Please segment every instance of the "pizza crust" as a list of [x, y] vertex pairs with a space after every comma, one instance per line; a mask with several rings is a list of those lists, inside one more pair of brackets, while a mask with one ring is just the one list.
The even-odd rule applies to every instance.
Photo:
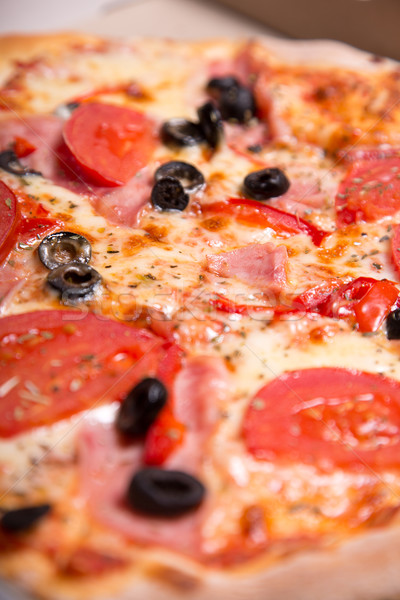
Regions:
[[15, 34], [5, 35], [0, 37], [0, 53], [1, 51], [0, 64], [1, 67], [14, 60], [27, 60], [42, 54], [49, 53], [57, 55], [62, 51], [71, 46], [94, 47], [99, 47], [104, 44], [104, 40], [96, 36], [82, 33], [68, 32], [63, 33], [28, 35], [20, 34], [22, 35]]
[[[398, 567], [400, 559], [400, 530], [398, 524], [392, 524], [390, 529], [379, 529], [359, 535], [335, 548], [300, 551], [293, 556], [279, 557], [273, 565], [261, 558], [237, 569], [221, 570], [207, 569], [177, 555], [170, 553], [142, 551], [145, 557], [139, 566], [105, 577], [100, 581], [81, 583], [78, 579], [72, 588], [68, 585], [66, 595], [62, 585], [44, 591], [39, 597], [63, 600], [67, 597], [71, 600], [131, 600], [133, 591], [136, 598], [164, 600], [176, 600], [181, 597], [187, 600], [218, 600], [225, 594], [233, 600], [353, 600], [395, 600], [400, 594], [400, 576]], [[266, 37], [262, 44], [251, 42], [261, 56], [275, 54], [280, 60], [323, 67], [329, 65], [381, 72], [394, 66], [395, 62], [385, 58], [382, 62], [373, 62], [371, 55], [341, 43], [321, 41], [296, 42]], [[100, 38], [84, 34], [64, 33], [45, 36], [7, 36], [0, 39], [0, 66], [6, 74], [14, 60], [26, 60], [45, 53], [57, 54], [66, 48], [76, 45], [100, 47], [105, 42]], [[195, 44], [199, 52], [215, 47], [214, 41]], [[232, 42], [218, 42], [222, 48]], [[15, 592], [15, 600], [19, 600], [18, 592]]]

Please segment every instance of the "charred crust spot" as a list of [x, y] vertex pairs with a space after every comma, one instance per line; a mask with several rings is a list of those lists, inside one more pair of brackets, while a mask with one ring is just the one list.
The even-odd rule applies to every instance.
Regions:
[[168, 566], [158, 565], [154, 565], [147, 570], [147, 575], [152, 579], [158, 580], [163, 584], [167, 585], [177, 592], [187, 593], [192, 592], [200, 588], [202, 584], [199, 578], [195, 576], [177, 569]]
[[257, 505], [253, 505], [246, 508], [243, 512], [240, 522], [242, 535], [245, 537], [248, 542], [257, 545], [265, 544], [268, 538], [267, 529], [267, 521], [265, 511], [263, 507]]
[[111, 571], [128, 566], [128, 561], [124, 558], [110, 554], [87, 547], [82, 547], [77, 549], [68, 557], [66, 561], [59, 565], [59, 571], [65, 575], [85, 577], [96, 577]]

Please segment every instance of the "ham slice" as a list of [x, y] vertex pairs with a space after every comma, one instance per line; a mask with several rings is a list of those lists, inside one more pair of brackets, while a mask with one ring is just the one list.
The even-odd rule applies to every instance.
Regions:
[[283, 288], [286, 282], [286, 267], [288, 259], [286, 247], [282, 246], [275, 247], [271, 242], [264, 244], [253, 244], [227, 252], [207, 256], [207, 264], [208, 270], [212, 273], [222, 277], [235, 277], [250, 285], [254, 285], [262, 289], [266, 289], [277, 292]]
[[[94, 518], [127, 538], [139, 543], [163, 546], [197, 558], [201, 555], [201, 527], [212, 500], [210, 491], [202, 506], [194, 512], [174, 519], [171, 537], [171, 519], [156, 518], [136, 513], [128, 507], [125, 500], [127, 488], [134, 473], [143, 466], [143, 442], [122, 443], [113, 424], [98, 423], [91, 419], [80, 431], [79, 440], [80, 493]], [[201, 463], [205, 445], [217, 422], [218, 411], [230, 396], [229, 374], [222, 359], [207, 357], [195, 357], [188, 360], [186, 365], [177, 376], [174, 385], [174, 414], [188, 427], [184, 443], [162, 466], [166, 469], [177, 469], [196, 475], [201, 479]]]
[[45, 178], [60, 186], [79, 194], [88, 195], [96, 211], [114, 223], [132, 227], [137, 225], [138, 213], [150, 197], [152, 182], [149, 171], [144, 169], [135, 175], [126, 185], [116, 188], [100, 187], [89, 181], [63, 142], [63, 130], [64, 120], [55, 116], [30, 116], [20, 120], [12, 118], [2, 120], [0, 130], [0, 151], [12, 148], [16, 138], [20, 138], [37, 148], [32, 153], [20, 160], [22, 164], [42, 173]]
[[135, 513], [127, 505], [125, 499], [128, 486], [133, 474], [141, 467], [142, 447], [138, 442], [127, 445], [122, 444], [113, 425], [93, 423], [85, 426], [80, 435], [79, 448], [81, 493], [93, 517], [111, 529], [138, 543], [164, 546], [185, 553], [195, 552], [199, 546], [200, 534], [200, 515], [199, 511], [175, 519], [173, 530], [175, 535], [171, 536], [171, 523], [169, 519], [156, 518]]

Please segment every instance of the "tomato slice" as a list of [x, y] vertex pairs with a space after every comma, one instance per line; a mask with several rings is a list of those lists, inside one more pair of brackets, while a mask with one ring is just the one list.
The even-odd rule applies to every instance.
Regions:
[[86, 174], [90, 176], [97, 185], [117, 186], [126, 184], [149, 160], [155, 148], [156, 141], [154, 123], [142, 113], [123, 107], [99, 103], [86, 103], [77, 108], [64, 126], [64, 139], [69, 149]]
[[16, 198], [13, 192], [7, 185], [0, 181], [0, 263], [4, 261], [4, 260], [11, 250], [16, 240], [14, 238], [14, 232], [19, 219], [19, 212]]
[[400, 157], [371, 160], [353, 164], [349, 170], [345, 178], [341, 183], [335, 201], [337, 226], [341, 227], [361, 221], [374, 221], [378, 219], [395, 213], [400, 210]]
[[387, 280], [376, 280], [372, 278], [364, 277], [360, 277], [334, 291], [328, 299], [317, 307], [316, 307], [321, 314], [334, 318], [354, 318], [360, 332], [373, 332], [377, 331], [395, 304], [399, 296], [399, 292], [395, 284]]
[[310, 223], [294, 215], [254, 200], [243, 198], [232, 198], [223, 202], [216, 202], [203, 207], [203, 211], [229, 215], [233, 217], [238, 222], [251, 227], [258, 227], [263, 228], [270, 227], [278, 233], [285, 234], [289, 236], [304, 233], [310, 236], [315, 245], [319, 246], [328, 233], [319, 229]]
[[63, 310], [51, 310], [10, 316], [0, 320], [0, 360], [7, 379], [2, 381], [0, 400], [2, 418], [0, 422], [0, 436], [9, 437], [36, 426], [49, 424], [80, 411], [108, 401], [120, 400], [142, 377], [157, 376], [159, 368], [167, 354], [163, 340], [143, 329], [136, 328], [89, 313]]
[[400, 271], [400, 225], [397, 225], [394, 229], [394, 231], [391, 242], [391, 246], [392, 258], [395, 265], [398, 271]]
[[279, 459], [314, 464], [327, 469], [338, 467], [354, 469], [371, 469], [397, 466], [400, 449], [400, 382], [371, 373], [348, 369], [327, 367], [307, 369], [285, 373], [263, 387], [253, 398], [244, 417], [243, 432], [245, 444], [249, 452], [258, 459], [269, 460]]
[[231, 314], [249, 315], [252, 311], [257, 312], [265, 312], [270, 310], [275, 307], [271, 307], [260, 305], [244, 304], [240, 304], [226, 297], [216, 293], [213, 298], [210, 299], [210, 305], [219, 311]]
[[313, 311], [326, 302], [338, 288], [342, 287], [342, 284], [339, 279], [331, 279], [306, 290], [295, 298], [293, 302], [293, 306], [301, 310]]
[[171, 407], [167, 405], [162, 411], [158, 418], [151, 426], [146, 436], [143, 462], [148, 465], [162, 465], [177, 447], [183, 443], [186, 427], [174, 417]]
[[394, 284], [385, 280], [375, 282], [375, 284], [367, 292], [360, 301], [355, 304], [354, 308], [354, 312], [358, 326], [358, 330], [362, 332], [374, 332], [378, 330], [392, 309], [396, 302], [399, 295], [399, 291]]
[[150, 465], [162, 465], [178, 446], [182, 444], [185, 436], [185, 426], [174, 417], [174, 401], [173, 386], [176, 376], [181, 368], [183, 355], [182, 349], [176, 344], [166, 345], [167, 350], [163, 360], [158, 369], [158, 376], [164, 383], [170, 391], [168, 398], [168, 402], [149, 429], [146, 434], [144, 448], [144, 463]]
[[14, 151], [17, 157], [20, 158], [26, 157], [36, 150], [36, 146], [35, 146], [29, 141], [22, 137], [16, 136], [14, 144]]

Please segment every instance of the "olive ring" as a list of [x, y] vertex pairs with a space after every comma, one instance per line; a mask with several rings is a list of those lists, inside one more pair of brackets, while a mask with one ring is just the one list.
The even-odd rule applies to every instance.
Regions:
[[90, 266], [79, 262], [72, 262], [65, 265], [62, 265], [54, 269], [48, 274], [47, 283], [61, 294], [63, 302], [66, 304], [86, 298], [91, 296], [102, 280], [101, 275], [94, 269]]
[[54, 269], [60, 266], [73, 262], [83, 263], [87, 264], [91, 258], [91, 247], [89, 241], [84, 237], [78, 234], [66, 231], [60, 231], [46, 236], [40, 244], [38, 248], [38, 254], [41, 261], [48, 269]]

